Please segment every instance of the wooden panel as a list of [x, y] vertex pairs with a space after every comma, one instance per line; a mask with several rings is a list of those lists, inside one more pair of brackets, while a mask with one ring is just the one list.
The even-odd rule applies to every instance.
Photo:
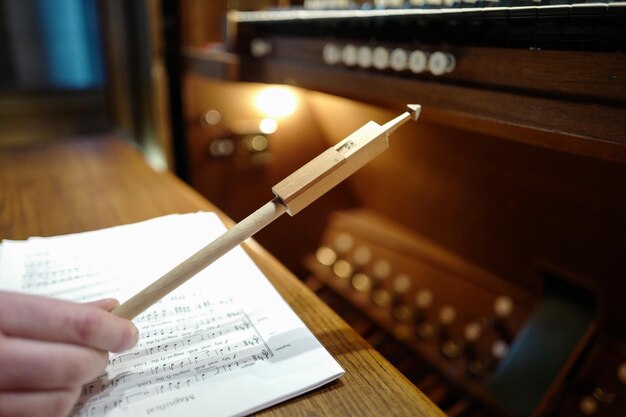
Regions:
[[220, 80], [236, 81], [239, 77], [239, 60], [237, 55], [222, 51], [217, 51], [206, 48], [194, 48], [188, 47], [184, 49], [186, 70], [191, 72], [198, 73]]
[[[294, 88], [299, 104], [293, 115], [278, 122], [278, 130], [268, 136], [268, 151], [256, 154], [248, 152], [243, 145], [246, 134], [258, 133], [253, 130], [262, 117], [254, 105], [254, 96], [264, 86], [257, 84], [231, 83], [218, 82], [191, 74], [185, 78], [185, 91], [187, 119], [188, 161], [190, 168], [190, 184], [203, 195], [208, 198], [232, 218], [240, 220], [271, 199], [273, 195], [271, 188], [277, 183], [327, 148], [321, 133], [316, 125], [307, 97], [300, 91]], [[328, 196], [317, 202], [292, 218], [285, 216], [273, 223], [271, 230], [264, 230], [257, 235], [257, 239], [273, 253], [280, 254], [280, 259], [292, 272], [304, 277], [305, 270], [301, 262], [303, 255], [313, 249], [320, 238], [327, 214], [334, 209], [353, 206], [355, 202], [350, 192], [344, 185], [330, 192]], [[210, 154], [211, 143], [222, 138], [234, 141], [235, 150], [231, 156], [215, 157]], [[217, 125], [209, 125], [201, 120], [208, 110], [218, 110], [222, 118]], [[298, 240], [298, 245], [293, 244], [294, 240]]]
[[183, 45], [190, 46], [201, 47], [211, 42], [218, 42], [223, 41], [223, 21], [227, 6], [227, 1], [223, 0], [213, 0], [209, 2], [202, 0], [185, 0], [180, 2], [181, 16], [183, 23], [181, 36]]
[[110, 121], [107, 115], [107, 108], [104, 89], [82, 91], [45, 91], [25, 93], [0, 93], [0, 148], [29, 145], [49, 141], [56, 140], [61, 136], [102, 133], [110, 131]]
[[[353, 72], [383, 75], [410, 80], [427, 80], [440, 83], [451, 83], [482, 88], [505, 88], [525, 95], [548, 94], [552, 96], [593, 99], [602, 102], [626, 103], [626, 55], [622, 53], [556, 51], [530, 49], [516, 49], [473, 47], [460, 47], [452, 45], [433, 45], [416, 42], [406, 43], [375, 42], [362, 39], [347, 39], [269, 36], [261, 38], [271, 45], [271, 51], [266, 58], [287, 60], [336, 69], [343, 68]], [[417, 74], [411, 72], [408, 68], [402, 71], [395, 71], [391, 69], [379, 70], [372, 68], [364, 69], [357, 66], [349, 67], [340, 63], [330, 67], [322, 60], [324, 46], [331, 42], [340, 49], [349, 44], [357, 47], [364, 46], [372, 48], [381, 46], [389, 50], [399, 48], [409, 52], [417, 50], [429, 53], [440, 51], [454, 55], [455, 61], [454, 69], [450, 72], [439, 76], [434, 76], [427, 71]], [[245, 42], [239, 49], [239, 54], [248, 55]]]
[[558, 411], [559, 415], [565, 416], [580, 417], [592, 414], [598, 417], [606, 417], [623, 415], [626, 408], [626, 352], [622, 343], [610, 338], [601, 338], [589, 353], [588, 358], [581, 366], [581, 371], [571, 383], [572, 389], [564, 395]]
[[401, 109], [408, 103], [422, 104], [422, 118], [443, 121], [447, 124], [465, 125], [465, 129], [490, 133], [505, 138], [572, 153], [613, 161], [626, 162], [626, 140], [622, 132], [626, 129], [626, 107], [580, 102], [569, 102], [546, 97], [534, 97], [498, 91], [472, 88], [426, 81], [408, 80], [395, 77], [323, 67], [312, 67], [303, 63], [285, 60], [243, 60], [242, 65], [242, 79], [249, 80], [283, 83], [316, 90], [389, 108]]
[[[547, 261], [586, 279], [589, 284], [600, 291], [606, 316], [613, 331], [626, 336], [626, 311], [623, 307], [625, 265], [623, 255], [626, 244], [626, 169], [624, 165], [566, 154], [430, 123], [425, 119], [394, 132], [387, 152], [349, 179], [352, 190], [363, 206], [382, 213], [476, 264], [536, 294], [542, 289], [537, 268], [539, 261]], [[354, 126], [367, 120], [383, 121], [393, 116], [395, 112], [319, 94], [310, 99], [322, 132], [330, 144], [341, 138]]]

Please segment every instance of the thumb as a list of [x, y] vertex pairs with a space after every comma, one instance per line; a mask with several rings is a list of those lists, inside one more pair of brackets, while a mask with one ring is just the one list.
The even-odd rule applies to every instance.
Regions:
[[113, 298], [106, 298], [104, 299], [98, 300], [86, 303], [84, 304], [86, 305], [90, 305], [101, 309], [109, 312], [113, 310], [115, 308], [120, 305], [119, 301]]

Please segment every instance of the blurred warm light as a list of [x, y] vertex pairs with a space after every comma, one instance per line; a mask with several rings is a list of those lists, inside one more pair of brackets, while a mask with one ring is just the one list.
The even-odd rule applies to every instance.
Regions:
[[294, 92], [287, 87], [277, 86], [263, 88], [257, 95], [255, 102], [258, 109], [267, 117], [278, 118], [286, 117], [293, 114], [297, 106], [297, 98]]
[[267, 119], [262, 119], [259, 123], [259, 131], [265, 134], [271, 134], [276, 132], [278, 126], [276, 121], [275, 120], [270, 118], [265, 118]]

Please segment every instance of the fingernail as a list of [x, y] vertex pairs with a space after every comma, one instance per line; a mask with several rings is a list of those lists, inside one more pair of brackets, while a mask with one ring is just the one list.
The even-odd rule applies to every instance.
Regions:
[[120, 305], [120, 302], [116, 299], [110, 299], [110, 304], [109, 311], [110, 311], [114, 309]]

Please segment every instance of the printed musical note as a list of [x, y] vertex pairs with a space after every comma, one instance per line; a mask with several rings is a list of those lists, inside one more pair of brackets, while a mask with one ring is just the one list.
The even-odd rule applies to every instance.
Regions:
[[[169, 342], [168, 335], [181, 329], [180, 324], [176, 321], [155, 330], [154, 324], [168, 317], [171, 309], [161, 311], [158, 317], [153, 313], [149, 313], [150, 318], [141, 321], [140, 332], [144, 334], [150, 334], [156, 344], [148, 348], [139, 347], [132, 351], [112, 356], [110, 360], [109, 373], [121, 372], [108, 379], [101, 379], [89, 384], [89, 390], [83, 390], [82, 410], [89, 409], [89, 416], [104, 416], [106, 411], [124, 404], [144, 398], [170, 391], [180, 389], [182, 383], [189, 385], [207, 382], [213, 377], [224, 372], [233, 372], [244, 364], [248, 367], [257, 361], [265, 361], [275, 355], [257, 330], [248, 315], [232, 303], [220, 303], [220, 313], [210, 318], [193, 309], [179, 309], [172, 307], [179, 320], [185, 320], [185, 315], [194, 315], [196, 323], [206, 323], [207, 327], [194, 327], [193, 321], [185, 321], [195, 329], [189, 336]], [[111, 393], [106, 387], [115, 387], [120, 394]], [[177, 299], [169, 301], [173, 303], [186, 301]], [[156, 388], [146, 390], [150, 385]], [[167, 343], [159, 343], [164, 339]], [[83, 416], [79, 412], [75, 416]]]

